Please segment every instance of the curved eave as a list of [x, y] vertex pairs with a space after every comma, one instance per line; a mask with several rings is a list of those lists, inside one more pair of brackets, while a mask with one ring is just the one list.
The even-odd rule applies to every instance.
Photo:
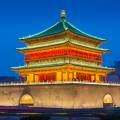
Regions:
[[59, 32], [56, 33], [43, 36], [35, 37], [31, 38], [27, 37], [29, 38], [25, 37], [26, 38], [22, 37], [24, 38], [18, 38], [19, 40], [23, 42], [27, 42], [27, 41], [36, 39], [41, 38], [47, 37], [50, 36], [48, 37], [52, 36], [51, 37], [58, 34], [63, 33], [67, 31], [69, 31], [74, 34], [78, 36], [82, 36], [83, 37], [88, 38], [99, 41], [101, 43], [105, 42], [106, 41], [108, 40], [106, 39], [101, 38], [94, 36], [93, 38], [93, 36], [89, 34], [88, 36], [88, 34], [84, 35], [81, 35], [74, 32], [68, 29], [67, 30]]
[[[25, 69], [38, 68], [51, 67], [55, 67], [53, 66], [57, 67], [55, 66], [61, 66], [68, 65], [64, 63], [60, 63], [58, 64], [44, 65], [28, 66], [21, 66], [15, 67], [11, 67], [12, 70], [17, 71], [15, 70]], [[116, 70], [113, 68], [103, 67], [93, 66], [89, 65], [85, 65], [81, 64], [82, 65], [78, 64], [70, 63], [69, 65], [77, 66], [84, 67], [93, 68], [98, 69], [102, 69], [110, 71]]]
[[[102, 53], [105, 53], [109, 51], [109, 49], [105, 49], [99, 48], [88, 46], [81, 44], [79, 44], [69, 41], [70, 43], [75, 45], [85, 47], [91, 49], [102, 51], [104, 52]], [[45, 45], [47, 46], [42, 46], [28, 47], [20, 48], [16, 48], [17, 51], [22, 52], [27, 51], [25, 50], [30, 50], [35, 49], [42, 48], [50, 46], [50, 45]], [[65, 42], [60, 42], [62, 43], [52, 44], [51, 46], [55, 46], [55, 45], [67, 43]]]
[[96, 47], [89, 46], [81, 44], [79, 44], [71, 41], [69, 42], [75, 45], [85, 47], [91, 49], [102, 51], [104, 52], [102, 53], [105, 53], [109, 51], [109, 49], [104, 49]]
[[[27, 40], [39, 38], [47, 36], [55, 35], [56, 34], [61, 33], [65, 31], [65, 28], [60, 24], [64, 24], [61, 22], [57, 22], [57, 23], [50, 27], [36, 34], [34, 34], [24, 37], [18, 39], [22, 41], [27, 41]], [[56, 30], [56, 26], [60, 28], [57, 30]], [[54, 33], [49, 33], [51, 31]], [[56, 31], [53, 30], [55, 29]], [[60, 26], [59, 27], [59, 25], [60, 25]], [[48, 32], [48, 33], [47, 34], [47, 32]]]
[[61, 44], [59, 45], [66, 43], [66, 41], [62, 41], [54, 44], [53, 43], [48, 45], [45, 45], [41, 46], [41, 45], [29, 47], [20, 48], [16, 48], [16, 50], [20, 52], [24, 52], [26, 50], [30, 50], [34, 49], [43, 48], [45, 47], [58, 45]]
[[38, 39], [39, 38], [50, 37], [54, 35], [61, 34], [59, 33], [64, 33], [66, 31], [63, 31], [58, 33], [46, 35], [38, 37], [30, 38], [18, 38], [20, 41], [25, 42], [31, 40]]
[[[65, 24], [69, 24], [67, 25], [73, 28], [69, 29], [67, 29], [75, 34], [85, 37], [90, 38], [96, 40], [102, 41], [106, 41], [106, 39], [95, 36], [82, 31], [70, 23], [68, 22]], [[77, 32], [74, 32], [75, 31]]]
[[58, 36], [66, 34], [66, 31], [63, 31], [55, 34], [51, 34], [44, 36], [34, 38], [30, 38], [26, 39], [18, 38], [21, 42], [27, 43], [28, 41], [28, 43], [32, 41], [40, 40], [45, 39], [56, 36]]

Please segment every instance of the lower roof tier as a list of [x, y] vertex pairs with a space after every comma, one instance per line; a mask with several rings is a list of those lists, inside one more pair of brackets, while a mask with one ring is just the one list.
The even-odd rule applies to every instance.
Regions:
[[81, 67], [88, 68], [96, 69], [97, 71], [97, 69], [109, 71], [113, 71], [115, 69], [113, 68], [99, 66], [89, 65], [80, 64], [76, 63], [69, 63], [71, 64], [67, 63], [69, 64], [63, 63], [56, 63], [58, 64], [54, 64], [44, 65], [46, 64], [42, 65], [31, 65], [27, 66], [27, 65], [24, 66], [12, 67], [11, 68], [16, 71], [22, 69], [30, 69], [39, 68], [43, 68], [56, 67], [60, 66], [62, 68], [64, 66], [70, 68], [68, 67], [72, 66], [75, 67], [73, 66], [77, 67]]

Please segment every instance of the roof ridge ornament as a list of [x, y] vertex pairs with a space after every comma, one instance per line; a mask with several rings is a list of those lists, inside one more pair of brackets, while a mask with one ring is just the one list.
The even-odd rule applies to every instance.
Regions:
[[65, 10], [61, 10], [60, 17], [61, 17], [61, 21], [65, 22], [66, 20], [66, 14]]

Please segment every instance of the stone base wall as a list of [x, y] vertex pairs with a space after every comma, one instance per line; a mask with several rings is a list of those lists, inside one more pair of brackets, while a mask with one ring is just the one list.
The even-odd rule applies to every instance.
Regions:
[[120, 86], [95, 85], [79, 84], [68, 84], [60, 85], [56, 84], [58, 85], [42, 85], [16, 86], [8, 86], [0, 87], [0, 106], [14, 106], [19, 105], [20, 101], [20, 98], [25, 94], [29, 94], [33, 97], [34, 105], [34, 106], [47, 107], [51, 107], [70, 108], [86, 108], [90, 107], [94, 108], [99, 107], [103, 107], [103, 101], [104, 97], [106, 94], [110, 94], [111, 95], [113, 100], [113, 104], [117, 106], [120, 106]]

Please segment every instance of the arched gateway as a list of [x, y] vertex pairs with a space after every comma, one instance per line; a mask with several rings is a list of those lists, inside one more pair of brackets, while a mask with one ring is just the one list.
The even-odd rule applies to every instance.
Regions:
[[25, 106], [23, 105], [28, 106], [33, 106], [34, 103], [33, 100], [32, 96], [28, 94], [23, 94], [25, 95], [22, 95], [20, 99], [19, 104]]
[[111, 95], [110, 94], [106, 94], [103, 99], [103, 106], [106, 107], [114, 105], [113, 104], [113, 99]]

